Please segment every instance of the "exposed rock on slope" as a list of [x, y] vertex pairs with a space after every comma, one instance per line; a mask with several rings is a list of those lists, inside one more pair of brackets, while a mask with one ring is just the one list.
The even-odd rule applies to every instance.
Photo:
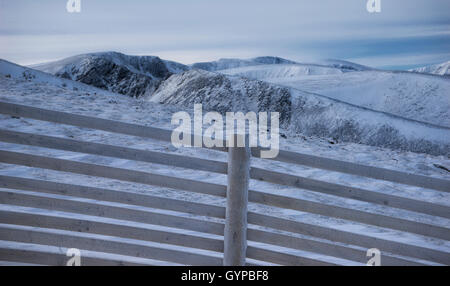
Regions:
[[422, 73], [436, 74], [437, 75], [450, 76], [450, 61], [448, 61], [443, 63], [429, 66], [427, 66], [411, 70], [412, 71]]
[[150, 100], [166, 104], [177, 104], [191, 107], [196, 103], [202, 103], [205, 110], [213, 110], [223, 113], [227, 111], [275, 111], [280, 112], [280, 119], [282, 126], [290, 136], [296, 136], [300, 134], [332, 139], [338, 142], [352, 142], [401, 150], [438, 155], [448, 155], [450, 151], [450, 128], [440, 127], [403, 118], [395, 115], [376, 111], [319, 95], [279, 86], [261, 81], [200, 70], [193, 70], [180, 74], [174, 75], [162, 83]]
[[450, 102], [449, 98], [450, 82], [447, 77], [425, 75], [406, 72], [396, 72], [373, 70], [364, 71], [344, 72], [337, 68], [309, 65], [258, 65], [260, 66], [244, 67], [220, 71], [221, 73], [265, 81], [270, 83], [318, 94], [363, 107], [411, 119], [446, 127], [450, 127]]
[[138, 97], [144, 95], [148, 95], [154, 92], [162, 81], [174, 73], [187, 70], [188, 67], [174, 62], [164, 61], [157, 57], [151, 56], [130, 56], [115, 52], [107, 52], [103, 53], [97, 53], [74, 56], [60, 61], [32, 66], [33, 68], [56, 75], [60, 77], [74, 80], [114, 92], [134, 97]]
[[283, 125], [289, 122], [291, 114], [291, 95], [289, 89], [273, 86], [265, 82], [232, 77], [224, 75], [201, 70], [192, 70], [180, 74], [174, 75], [162, 83], [150, 100], [154, 102], [158, 102], [168, 104], [177, 104], [191, 107], [196, 103], [202, 103], [205, 110], [213, 110], [222, 113], [229, 111], [243, 111], [241, 112], [255, 111], [280, 112], [280, 121]]

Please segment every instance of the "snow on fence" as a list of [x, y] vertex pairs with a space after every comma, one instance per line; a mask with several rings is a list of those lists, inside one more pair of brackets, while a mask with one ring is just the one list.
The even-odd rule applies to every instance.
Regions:
[[[257, 148], [217, 148], [218, 151], [228, 151], [229, 163], [165, 153], [0, 129], [0, 141], [10, 143], [146, 162], [228, 175], [228, 186], [138, 171], [36, 155], [0, 150], [0, 162], [4, 163], [106, 178], [227, 198], [225, 207], [137, 193], [60, 183], [12, 176], [0, 175], [0, 261], [65, 265], [67, 248], [80, 248], [83, 254], [83, 264], [124, 265], [239, 265], [248, 264], [317, 265], [364, 264], [368, 259], [365, 252], [371, 247], [383, 250], [382, 265], [417, 265], [433, 263], [450, 265], [450, 252], [385, 237], [322, 226], [307, 222], [276, 217], [247, 210], [247, 202], [321, 215], [443, 240], [446, 244], [450, 239], [450, 228], [387, 215], [247, 189], [250, 179], [258, 180], [415, 212], [450, 219], [450, 207], [443, 205], [303, 177], [250, 166], [250, 154], [257, 156], [261, 150]], [[279, 156], [274, 160], [403, 184], [444, 192], [450, 192], [450, 181], [446, 180], [280, 150]], [[171, 131], [162, 129], [8, 103], [0, 101], [0, 113], [15, 116], [141, 137], [170, 142]]]

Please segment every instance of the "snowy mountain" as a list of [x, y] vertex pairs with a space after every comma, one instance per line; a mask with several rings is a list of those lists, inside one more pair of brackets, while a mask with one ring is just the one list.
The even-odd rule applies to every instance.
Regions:
[[151, 102], [157, 102], [167, 104], [176, 104], [191, 107], [196, 103], [202, 103], [205, 110], [213, 110], [224, 114], [229, 111], [240, 111], [245, 112], [252, 111], [256, 112], [265, 111], [280, 112], [280, 122], [283, 124], [289, 122], [291, 113], [291, 96], [288, 89], [277, 87], [261, 81], [247, 80], [249, 79], [228, 77], [224, 75], [201, 70], [192, 70], [183, 73], [174, 75], [162, 83], [160, 87], [150, 99]]
[[252, 79], [273, 81], [272, 80], [280, 79], [295, 78], [308, 75], [318, 75], [337, 74], [341, 74], [344, 72], [339, 69], [331, 67], [315, 65], [311, 64], [279, 64], [277, 65], [262, 65], [243, 67], [228, 69], [218, 71], [224, 74], [244, 77]]
[[344, 72], [361, 71], [372, 70], [372, 68], [362, 65], [348, 61], [333, 59], [328, 59], [320, 61], [316, 63], [319, 64], [332, 67], [337, 68], [343, 71]]
[[450, 76], [450, 61], [449, 61], [442, 63], [424, 67], [413, 69], [410, 71], [421, 73], [426, 73], [440, 75], [446, 76]]
[[187, 70], [188, 67], [178, 63], [161, 60], [160, 58], [152, 56], [130, 56], [115, 52], [104, 52], [79, 55], [54, 62], [46, 63], [32, 66], [34, 68], [64, 78], [70, 79], [91, 85], [100, 88], [114, 92], [135, 97], [152, 94], [162, 81], [164, 79], [175, 73]]
[[228, 69], [232, 68], [252, 66], [259, 65], [272, 64], [270, 65], [279, 64], [295, 64], [296, 62], [289, 60], [277, 57], [267, 56], [262, 57], [258, 57], [250, 59], [220, 59], [216, 61], [195, 63], [190, 66], [191, 68], [196, 69], [200, 69], [208, 71], [215, 71]]
[[317, 94], [271, 84], [260, 81], [217, 73], [197, 70], [194, 70], [174, 75], [164, 82], [150, 99], [150, 101], [192, 107], [194, 103], [203, 103], [205, 109], [218, 111], [223, 113], [227, 111], [278, 111], [286, 131], [292, 136], [303, 134], [325, 138], [331, 138], [339, 142], [350, 142], [432, 154], [450, 154], [450, 128], [436, 126], [400, 117], [396, 115], [372, 110], [354, 104], [350, 104]]
[[[281, 116], [283, 131], [293, 137], [304, 135], [331, 139], [337, 142], [351, 142], [414, 152], [449, 155], [450, 143], [449, 113], [447, 92], [450, 88], [448, 80], [437, 77], [407, 73], [398, 73], [375, 71], [351, 72], [345, 73], [334, 68], [316, 67], [317, 71], [332, 73], [321, 75], [301, 75], [305, 71], [302, 65], [261, 65], [257, 65], [258, 71], [257, 76], [264, 75], [262, 80], [255, 80], [233, 75], [199, 70], [192, 70], [173, 75], [161, 83], [155, 93], [144, 98], [146, 101], [162, 103], [168, 108], [173, 105], [188, 107], [201, 102], [206, 110], [227, 111], [279, 111]], [[59, 80], [57, 85], [72, 88], [74, 81], [53, 77], [48, 74], [14, 65], [3, 61], [2, 68], [20, 79], [30, 79], [30, 83], [37, 81], [45, 82]], [[80, 82], [75, 89], [84, 88]], [[252, 70], [257, 66], [241, 68]]]
[[321, 95], [351, 104], [403, 117], [446, 127], [450, 127], [450, 102], [449, 98], [450, 80], [443, 78], [405, 72], [394, 72], [373, 70], [349, 72], [345, 72], [336, 68], [307, 65], [284, 65], [270, 66], [264, 65], [231, 69], [220, 71], [221, 73], [266, 81], [271, 83]]
[[[301, 63], [273, 56], [264, 56], [250, 59], [221, 59], [217, 61], [197, 63], [191, 65], [192, 68], [197, 69], [201, 69], [209, 71], [221, 71], [231, 69], [264, 65], [298, 65], [304, 68], [313, 70], [310, 74], [317, 74], [313, 71], [322, 69], [327, 70], [336, 70], [337, 73], [370, 70], [373, 68], [346, 61], [338, 60], [324, 60], [313, 63]], [[306, 70], [303, 74], [309, 74]]]

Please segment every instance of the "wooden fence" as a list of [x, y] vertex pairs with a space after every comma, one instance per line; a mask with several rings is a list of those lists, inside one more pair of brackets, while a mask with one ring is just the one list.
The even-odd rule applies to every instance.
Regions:
[[[358, 265], [367, 263], [366, 251], [374, 247], [382, 251], [382, 265], [414, 265], [439, 264], [450, 265], [450, 252], [441, 249], [380, 235], [376, 236], [328, 226], [320, 226], [310, 222], [283, 218], [247, 210], [247, 202], [320, 215], [441, 240], [443, 245], [450, 242], [450, 228], [396, 216], [376, 213], [249, 189], [249, 179], [257, 180], [335, 196], [433, 216], [438, 220], [450, 218], [450, 206], [368, 190], [250, 166], [250, 157], [259, 155], [260, 148], [215, 148], [219, 152], [228, 151], [228, 163], [174, 154], [165, 153], [0, 129], [0, 141], [10, 143], [152, 163], [228, 175], [228, 185], [217, 184], [139, 171], [37, 155], [0, 150], [0, 162], [10, 164], [105, 178], [227, 198], [226, 207], [157, 196], [149, 193], [137, 193], [12, 176], [0, 175], [0, 262], [64, 265], [68, 259], [65, 251], [70, 248], [81, 249], [83, 265], [239, 265], [247, 264], [304, 265]], [[429, 189], [440, 192], [450, 192], [450, 181], [320, 157], [280, 150], [279, 156], [273, 160]], [[162, 129], [8, 103], [0, 101], [0, 114], [26, 118], [170, 142], [171, 131]]]

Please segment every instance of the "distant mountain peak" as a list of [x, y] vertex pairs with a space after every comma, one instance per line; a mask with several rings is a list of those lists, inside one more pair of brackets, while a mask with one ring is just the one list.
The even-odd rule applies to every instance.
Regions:
[[441, 63], [422, 67], [410, 70], [411, 71], [421, 73], [435, 74], [436, 75], [449, 76], [450, 74], [450, 61], [448, 61]]
[[70, 79], [84, 83], [110, 91], [135, 97], [152, 94], [163, 80], [176, 73], [190, 69], [186, 66], [178, 63], [163, 60], [156, 56], [134, 56], [112, 51], [107, 52], [98, 52], [78, 55], [54, 62], [46, 63], [32, 66], [33, 68], [64, 78]]

